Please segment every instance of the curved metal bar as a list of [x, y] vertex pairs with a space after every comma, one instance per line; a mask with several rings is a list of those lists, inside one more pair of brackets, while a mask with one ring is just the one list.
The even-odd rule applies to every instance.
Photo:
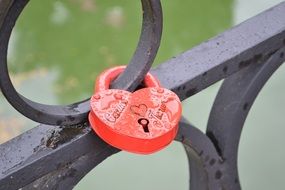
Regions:
[[[87, 115], [89, 111], [89, 100], [85, 100], [71, 105], [63, 106], [58, 106], [46, 105], [34, 102], [17, 93], [10, 79], [7, 64], [7, 49], [10, 35], [17, 19], [20, 14], [29, 0], [16, 0], [11, 5], [7, 3], [7, 12], [4, 13], [5, 17], [1, 26], [0, 33], [0, 87], [5, 97], [13, 107], [25, 116], [37, 122], [52, 125], [72, 125], [84, 122], [87, 120]], [[137, 49], [132, 59], [130, 64], [122, 75], [122, 76], [117, 79], [112, 87], [115, 88], [121, 88], [127, 90], [133, 90], [142, 80], [152, 64], [160, 43], [162, 28], [162, 14], [161, 5], [159, 0], [141, 0], [144, 14], [140, 40], [138, 44]]]
[[0, 28], [2, 24], [6, 14], [9, 8], [13, 2], [15, 0], [4, 0], [0, 1]]
[[190, 176], [190, 190], [218, 190], [222, 189], [221, 186], [221, 182], [219, 178], [220, 168], [221, 163], [222, 165], [222, 160], [218, 154], [213, 144], [209, 138], [201, 131], [190, 124], [184, 119], [180, 121], [178, 134], [176, 140], [181, 142], [184, 146], [187, 154], [189, 164]]
[[253, 64], [228, 78], [224, 81], [218, 93], [208, 121], [207, 134], [212, 141], [223, 160], [223, 164], [221, 167], [221, 172], [220, 177], [223, 182], [223, 189], [240, 190], [240, 185], [238, 175], [237, 158], [238, 160], [238, 147], [243, 126], [248, 114], [248, 113], [258, 94], [267, 81], [285, 60], [285, 47], [276, 52], [265, 62], [260, 62], [256, 64]]
[[[223, 189], [239, 189], [236, 164], [236, 157], [231, 158], [231, 153], [236, 152], [242, 125], [253, 100], [265, 82], [284, 59], [284, 51], [278, 51], [280, 60], [276, 51], [285, 47], [285, 22], [284, 18], [285, 2], [278, 5], [206, 42], [168, 61], [152, 71], [166, 88], [173, 90], [183, 99], [197, 93], [217, 81], [240, 71], [240, 73], [234, 75], [226, 80], [219, 94], [225, 94], [218, 96], [209, 121], [207, 137], [191, 127], [182, 121], [177, 140], [184, 141], [190, 161], [192, 189], [208, 189], [212, 188]], [[37, 184], [44, 185], [49, 184], [54, 187], [63, 188], [76, 184], [89, 170], [117, 151], [103, 142], [86, 126], [72, 126], [62, 127], [41, 125], [19, 136], [0, 146], [0, 189], [15, 189], [31, 185], [36, 185], [36, 181], [40, 182], [41, 178], [59, 180], [55, 183], [43, 182]], [[8, 12], [0, 8], [0, 27], [3, 20], [1, 15], [7, 15], [10, 11], [10, 17], [6, 17], [4, 23], [11, 25], [0, 28], [0, 67], [2, 67], [3, 51], [8, 42], [2, 35], [6, 31], [14, 26], [13, 17], [19, 16], [11, 14], [11, 11], [21, 9], [27, 1], [17, 0], [19, 7], [15, 6], [15, 1], [3, 0], [4, 5], [11, 6]], [[270, 61], [276, 64], [263, 63], [263, 60], [267, 60], [275, 52], [274, 56]], [[78, 108], [79, 104], [74, 106], [75, 110], [85, 110], [84, 106]], [[90, 154], [95, 162], [86, 162]], [[231, 100], [242, 100], [249, 100], [246, 105], [243, 101], [234, 102]], [[234, 126], [238, 126], [236, 130], [229, 128]], [[236, 85], [237, 89], [228, 88]], [[228, 115], [227, 119], [222, 115]], [[237, 142], [231, 146], [231, 142]], [[246, 44], [243, 39], [247, 39]], [[243, 118], [239, 120], [235, 118]], [[58, 174], [58, 178], [54, 177]]]
[[163, 20], [162, 10], [161, 6], [160, 1], [156, 0], [147, 0], [149, 1], [142, 0], [142, 4], [144, 8], [143, 13], [143, 26], [141, 36], [136, 50], [133, 57], [125, 70], [113, 83], [111, 87], [113, 88], [129, 90], [130, 91], [134, 91], [141, 82], [143, 81], [144, 77], [150, 69], [160, 45], [162, 30]]

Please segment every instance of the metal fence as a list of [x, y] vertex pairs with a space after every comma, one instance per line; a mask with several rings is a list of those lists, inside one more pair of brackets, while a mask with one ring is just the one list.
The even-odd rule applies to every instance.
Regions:
[[[208, 122], [206, 135], [189, 123], [186, 119], [182, 118], [179, 125], [179, 130], [176, 140], [183, 143], [188, 157], [190, 174], [190, 189], [236, 190], [240, 189], [237, 165], [238, 146], [243, 125], [250, 109], [259, 92], [270, 77], [285, 60], [285, 1], [272, 8], [175, 57], [150, 70], [152, 74], [158, 78], [163, 86], [173, 91], [183, 100], [201, 91], [218, 81], [225, 79], [216, 97]], [[11, 82], [7, 67], [7, 50], [10, 34], [20, 13], [28, 2], [28, 0], [1, 0], [0, 8], [0, 87], [7, 100], [20, 112], [25, 116], [43, 124], [1, 145], [0, 146], [0, 189], [71, 189], [92, 169], [108, 157], [120, 151], [108, 145], [92, 132], [87, 121], [87, 115], [89, 111], [89, 101], [85, 100], [68, 106], [52, 106], [40, 104], [30, 100], [17, 93]], [[162, 12], [159, 0], [142, 0], [143, 14], [143, 20], [141, 36], [135, 53], [124, 73], [113, 82], [112, 87], [133, 91], [140, 83], [151, 67], [159, 46], [162, 29]]]

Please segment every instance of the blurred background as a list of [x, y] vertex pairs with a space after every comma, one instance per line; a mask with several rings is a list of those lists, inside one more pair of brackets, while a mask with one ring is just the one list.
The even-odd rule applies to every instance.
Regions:
[[[140, 1], [122, 0], [109, 1], [99, 0], [51, 0], [47, 1], [31, 1], [25, 9], [17, 23], [10, 41], [8, 58], [10, 72], [14, 84], [19, 92], [33, 100], [48, 104], [68, 104], [91, 96], [95, 79], [98, 74], [105, 69], [113, 66], [127, 64], [130, 59], [135, 48], [139, 36], [142, 16]], [[285, 66], [282, 66], [274, 75], [261, 92], [252, 108], [244, 128], [239, 149], [239, 165], [240, 179], [243, 189], [248, 190], [257, 189], [261, 190], [276, 189], [284, 189], [285, 172], [285, 151], [283, 147], [285, 141], [284, 137], [285, 129], [285, 90], [284, 86], [285, 78]], [[181, 0], [177, 1], [169, 0], [162, 0], [164, 15], [164, 27], [161, 45], [154, 65], [156, 65], [198, 44], [276, 4], [282, 0]], [[140, 156], [123, 152], [117, 154], [109, 158], [93, 170], [76, 186], [76, 190], [87, 189], [110, 190], [115, 188], [118, 190], [141, 189], [158, 190], [187, 190], [189, 174], [187, 170], [188, 165], [183, 148], [179, 143], [173, 142], [170, 146], [158, 153], [148, 156]], [[184, 101], [183, 111], [185, 116], [195, 125], [205, 132], [206, 125], [210, 109], [220, 84], [219, 83]], [[6, 101], [0, 92], [0, 144], [38, 125], [15, 111]]]

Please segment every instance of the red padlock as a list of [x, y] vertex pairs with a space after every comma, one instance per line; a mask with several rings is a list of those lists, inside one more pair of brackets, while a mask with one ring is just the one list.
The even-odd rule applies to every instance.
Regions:
[[89, 116], [89, 121], [94, 131], [106, 142], [111, 145], [120, 149], [135, 153], [148, 154], [155, 152], [165, 147], [175, 138], [178, 128], [178, 123], [180, 119], [182, 111], [181, 103], [177, 95], [168, 89], [161, 88], [158, 81], [149, 73], [146, 76], [144, 80], [145, 88], [140, 89], [132, 93], [123, 90], [115, 89], [108, 89], [111, 82], [114, 79], [124, 70], [125, 66], [121, 66], [112, 68], [104, 72], [97, 78], [95, 92], [91, 99], [91, 110]]

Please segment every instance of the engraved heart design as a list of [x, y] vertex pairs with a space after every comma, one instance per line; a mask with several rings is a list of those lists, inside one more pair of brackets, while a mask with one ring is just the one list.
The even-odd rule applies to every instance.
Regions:
[[144, 104], [139, 104], [138, 106], [134, 105], [130, 107], [130, 110], [135, 114], [142, 117], [145, 117], [145, 115], [147, 111], [147, 106]]

